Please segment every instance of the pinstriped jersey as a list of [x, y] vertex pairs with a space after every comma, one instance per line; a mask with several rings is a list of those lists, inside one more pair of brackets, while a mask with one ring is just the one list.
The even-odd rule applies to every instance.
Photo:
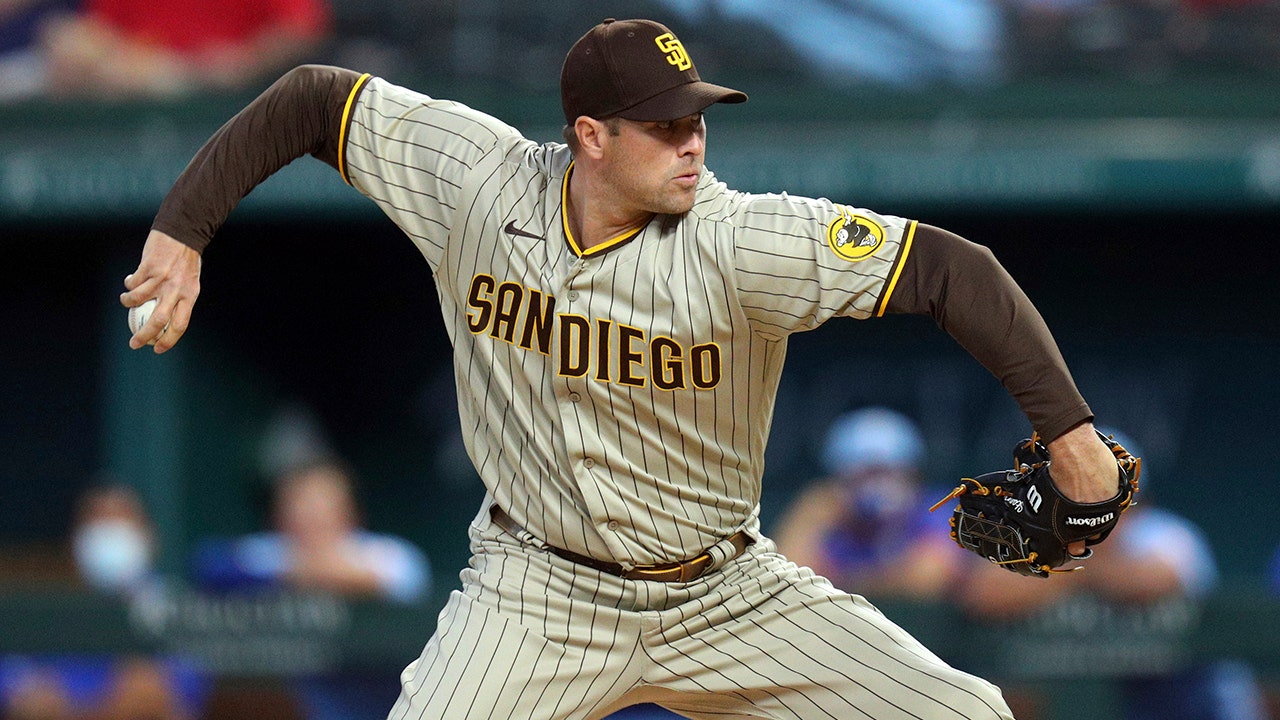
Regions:
[[377, 203], [417, 245], [431, 267], [454, 356], [460, 418], [468, 451], [492, 499], [534, 535], [553, 545], [628, 566], [688, 559], [741, 528], [757, 529], [765, 446], [789, 336], [837, 316], [865, 318], [883, 313], [898, 269], [909, 251], [913, 222], [819, 199], [735, 192], [704, 170], [691, 212], [656, 216], [642, 229], [582, 252], [564, 222], [564, 197], [573, 169], [571, 152], [562, 143], [535, 144], [501, 121], [457, 103], [434, 99], [375, 78], [358, 83], [348, 103], [338, 166], [347, 182]]

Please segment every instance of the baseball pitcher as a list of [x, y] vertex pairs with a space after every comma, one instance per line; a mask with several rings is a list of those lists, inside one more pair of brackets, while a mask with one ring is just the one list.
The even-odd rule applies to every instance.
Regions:
[[[747, 101], [744, 93], [702, 81], [687, 50], [671, 30], [653, 21], [603, 21], [568, 51], [561, 74], [565, 142], [538, 144], [486, 113], [344, 69], [309, 65], [291, 71], [220, 129], [198, 153], [163, 202], [121, 301], [128, 308], [158, 297], [158, 308], [129, 344], [166, 353], [184, 335], [199, 291], [200, 254], [241, 197], [285, 163], [309, 154], [327, 163], [385, 212], [420, 250], [431, 271], [452, 347], [463, 435], [488, 494], [469, 528], [473, 555], [420, 657], [405, 669], [392, 718], [597, 719], [628, 705], [651, 701], [689, 718], [762, 717], [992, 720], [1011, 717], [997, 687], [949, 666], [865, 601], [779, 555], [758, 521], [766, 442], [789, 336], [839, 316], [868, 319], [894, 313], [928, 314], [998, 378], [1024, 409], [1053, 468], [1038, 487], [1060, 505], [1090, 512], [1128, 496], [1117, 458], [1092, 430], [1092, 417], [1039, 314], [986, 249], [927, 224], [828, 200], [733, 191], [704, 167], [709, 106]], [[1116, 520], [1099, 511], [1084, 534], [1062, 539], [1058, 562], [1081, 556]]]

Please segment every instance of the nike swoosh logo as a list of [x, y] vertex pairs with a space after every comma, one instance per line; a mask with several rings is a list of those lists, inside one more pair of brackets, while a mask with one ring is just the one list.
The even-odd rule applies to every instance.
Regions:
[[507, 234], [514, 236], [529, 238], [539, 240], [543, 239], [543, 237], [526, 231], [520, 228], [516, 227], [514, 220], [508, 222], [504, 229]]

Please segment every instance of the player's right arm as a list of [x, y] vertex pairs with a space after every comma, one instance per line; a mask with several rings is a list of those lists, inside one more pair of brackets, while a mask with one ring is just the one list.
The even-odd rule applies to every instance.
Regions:
[[[221, 128], [203, 146], [168, 193], [153, 224], [153, 252], [160, 253], [174, 241], [201, 253], [238, 202], [262, 181], [291, 161], [309, 153], [335, 168], [346, 182], [371, 199], [409, 235], [435, 270], [443, 257], [456, 216], [469, 207], [463, 195], [468, 172], [497, 147], [518, 154], [524, 149], [518, 132], [496, 119], [455, 102], [436, 99], [369, 76], [330, 66], [306, 65], [290, 71]], [[144, 258], [121, 300], [129, 308], [156, 296], [160, 302], [147, 327], [130, 341], [134, 348], [157, 336], [156, 352], [165, 352], [179, 339], [189, 320], [195, 290], [185, 279], [163, 273], [166, 258], [144, 248]], [[152, 285], [163, 291], [180, 290], [177, 294], [146, 295]], [[169, 331], [159, 334], [164, 322], [170, 322]]]
[[154, 340], [156, 353], [165, 352], [179, 340], [188, 326], [192, 308], [199, 294], [200, 286], [201, 255], [197, 250], [154, 228], [148, 235], [138, 268], [124, 279], [126, 291], [119, 297], [123, 306], [132, 308], [154, 297], [160, 299], [155, 310], [146, 323], [129, 339], [130, 347], [136, 350]]
[[239, 201], [261, 182], [294, 159], [310, 154], [337, 168], [343, 115], [357, 85], [365, 76], [340, 68], [310, 65], [291, 70], [223, 126], [202, 147], [169, 191], [152, 225], [138, 268], [125, 279], [126, 291], [119, 297], [124, 307], [134, 307], [155, 296], [160, 302], [146, 325], [129, 340], [135, 350], [154, 340], [157, 354], [172, 348], [186, 331], [198, 293], [202, 251]]

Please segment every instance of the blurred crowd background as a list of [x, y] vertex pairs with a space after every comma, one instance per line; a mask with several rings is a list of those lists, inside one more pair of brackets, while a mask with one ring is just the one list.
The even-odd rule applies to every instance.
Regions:
[[481, 82], [526, 92], [556, 92], [557, 68], [567, 47], [600, 15], [663, 17], [682, 27], [682, 40], [696, 53], [702, 73], [726, 78], [845, 87], [866, 83], [911, 88], [944, 85], [979, 87], [995, 83], [1104, 77], [1157, 83], [1221, 73], [1275, 78], [1280, 50], [1280, 9], [1267, 0], [926, 0], [910, 3], [870, 0], [674, 0], [539, 3], [504, 0], [383, 0], [371, 4], [355, 0], [183, 1], [159, 4], [136, 0], [6, 0], [0, 7], [0, 61], [4, 70], [2, 96], [12, 99], [75, 95], [172, 97], [199, 92], [232, 90], [257, 82], [302, 58], [361, 68], [403, 83]]
[[710, 110], [708, 167], [736, 189], [822, 196], [939, 225], [991, 247], [1045, 315], [1100, 423], [1142, 450], [1148, 470], [1140, 508], [1084, 571], [1040, 583], [964, 558], [945, 537], [947, 512], [926, 512], [961, 476], [1007, 466], [1027, 423], [996, 382], [940, 331], [918, 317], [837, 323], [793, 338], [772, 429], [762, 521], [785, 551], [880, 605], [945, 658], [1005, 685], [1020, 718], [1280, 718], [1280, 531], [1276, 531], [1280, 334], [1274, 241], [1280, 213], [1280, 3], [1273, 0], [662, 0], [546, 3], [476, 0], [0, 0], [0, 294], [0, 718], [382, 718], [395, 696], [398, 671], [418, 653], [467, 558], [465, 531], [483, 496], [458, 431], [452, 370], [428, 268], [394, 227], [320, 162], [299, 160], [258, 189], [237, 209], [205, 256], [204, 292], [184, 344], [164, 357], [128, 350], [124, 311], [116, 300], [163, 194], [198, 147], [222, 122], [293, 64], [340, 64], [488, 111], [541, 141], [559, 137], [558, 71], [566, 48], [603, 17], [654, 17], [676, 30], [705, 78], [748, 91], [748, 105]]

